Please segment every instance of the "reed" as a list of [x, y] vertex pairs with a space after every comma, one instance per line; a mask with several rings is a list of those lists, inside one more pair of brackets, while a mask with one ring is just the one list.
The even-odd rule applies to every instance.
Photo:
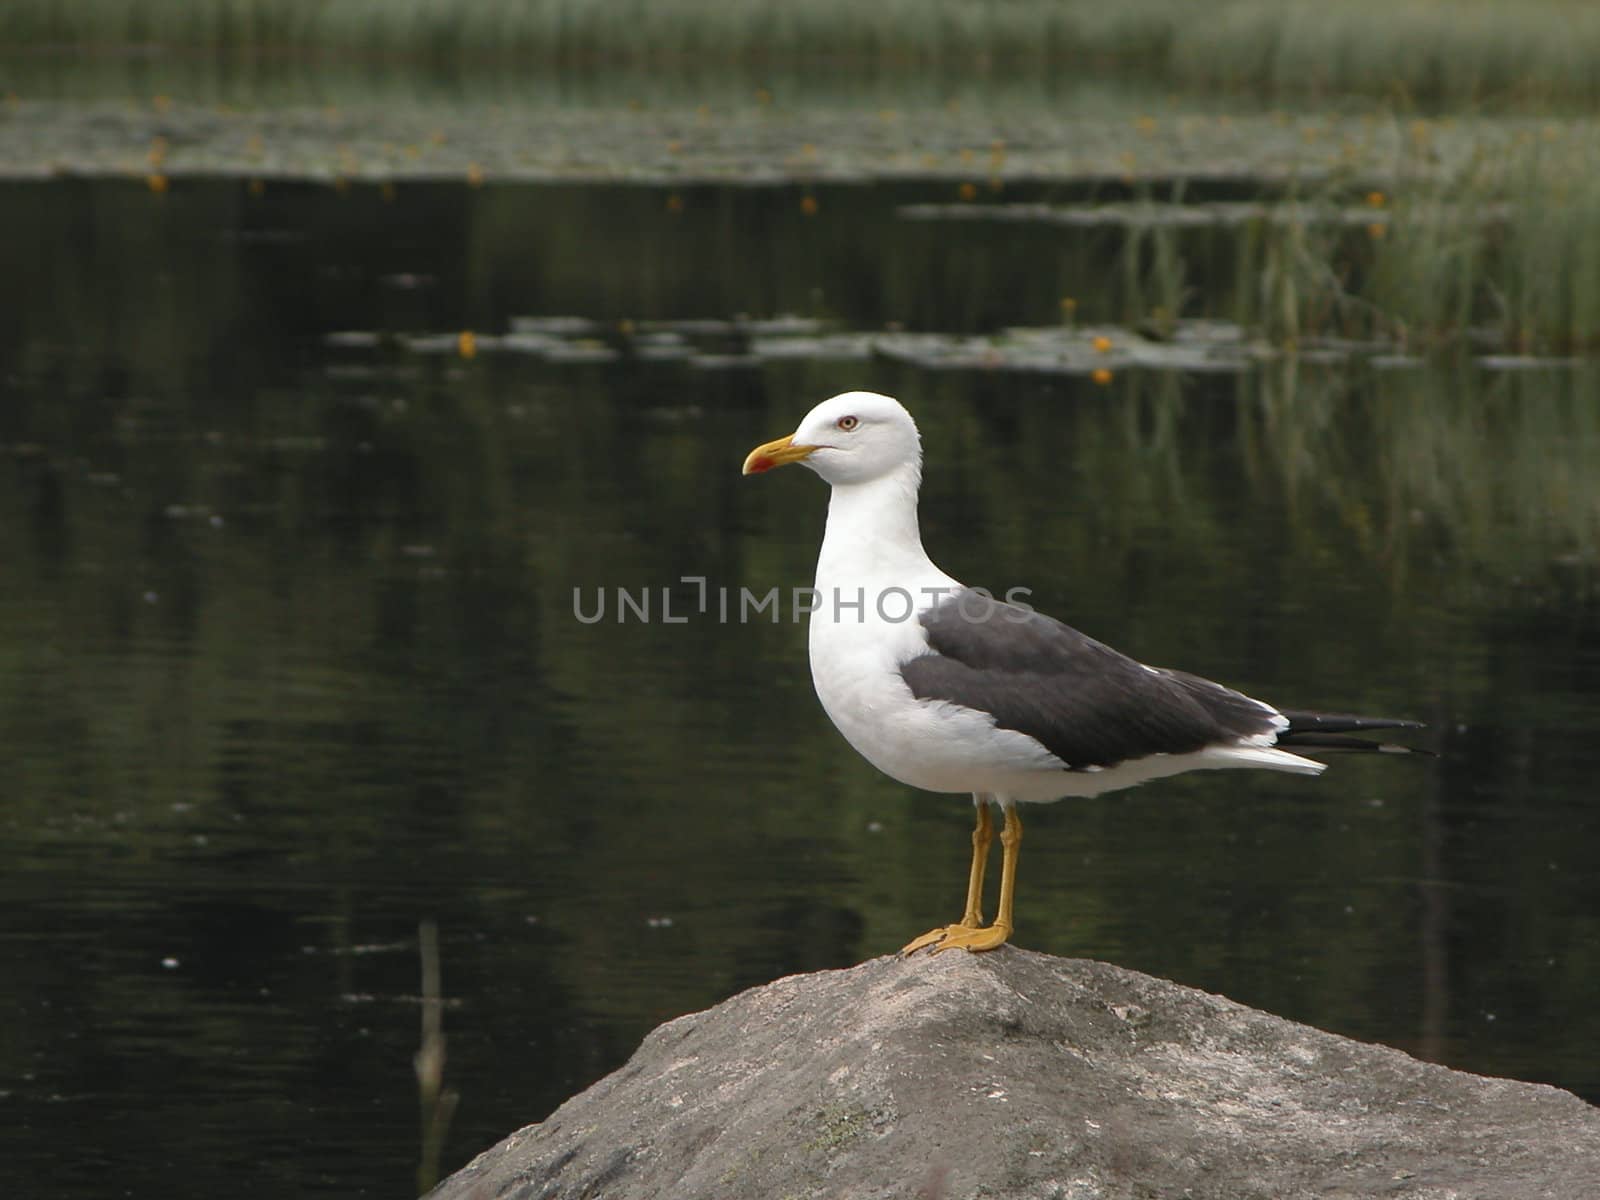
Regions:
[[1373, 276], [1368, 291], [1373, 304], [1396, 319], [1409, 318], [1412, 333], [1429, 342], [1463, 336], [1501, 350], [1520, 353], [1584, 353], [1600, 349], [1600, 178], [1600, 146], [1539, 138], [1513, 153], [1477, 162], [1454, 180], [1421, 190], [1414, 199], [1398, 203], [1391, 233], [1374, 250]]
[[1328, 337], [1383, 341], [1410, 352], [1463, 347], [1512, 354], [1589, 354], [1600, 350], [1600, 144], [1591, 133], [1563, 126], [1524, 140], [1507, 151], [1479, 155], [1454, 172], [1408, 176], [1403, 164], [1393, 195], [1374, 192], [1368, 213], [1347, 181], [1322, 184], [1317, 194], [1249, 223], [1236, 237], [1232, 270], [1204, 313], [1191, 310], [1184, 315], [1225, 315], [1281, 345]]
[[1113, 6], [1082, 0], [878, 0], [815, 0], [803, 5], [775, 5], [759, 0], [619, 0], [581, 5], [565, 0], [87, 0], [9, 0], [0, 10], [0, 46], [92, 46], [163, 45], [231, 55], [290, 51], [366, 59], [495, 60], [526, 65], [693, 61], [830, 64], [848, 69], [937, 68], [963, 74], [1103, 66], [1146, 71], [1168, 84], [1279, 93], [1364, 93], [1409, 100], [1532, 100], [1600, 97], [1600, 10], [1582, 0], [1536, 0], [1521, 4], [1481, 0], [1343, 0], [1222, 0], [1199, 11], [1187, 0], [1128, 0]]

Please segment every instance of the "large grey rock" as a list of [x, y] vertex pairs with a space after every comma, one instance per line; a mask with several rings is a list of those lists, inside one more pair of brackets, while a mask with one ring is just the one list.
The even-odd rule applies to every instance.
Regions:
[[1600, 1198], [1600, 1111], [1553, 1087], [1472, 1076], [1287, 1021], [1209, 994], [1097, 962], [1059, 959], [1009, 948], [994, 952], [877, 959], [847, 970], [781, 979], [655, 1029], [626, 1066], [483, 1154], [435, 1189], [434, 1200], [573, 1200], [859, 1198], [1215, 1198], [1383, 1197], [1436, 1200]]

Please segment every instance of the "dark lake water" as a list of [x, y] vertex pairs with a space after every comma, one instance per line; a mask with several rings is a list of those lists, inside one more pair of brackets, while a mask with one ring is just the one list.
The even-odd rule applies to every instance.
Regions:
[[[617, 1066], [653, 1025], [783, 974], [857, 963], [960, 911], [971, 810], [960, 799], [913, 794], [854, 759], [811, 696], [803, 624], [659, 621], [661, 589], [691, 613], [694, 575], [733, 592], [809, 583], [827, 497], [803, 471], [742, 480], [741, 457], [830, 393], [863, 386], [897, 394], [922, 421], [928, 455], [923, 534], [936, 561], [967, 582], [1032, 588], [1032, 603], [1146, 660], [1211, 675], [1278, 702], [1425, 719], [1438, 759], [1345, 759], [1318, 780], [1246, 772], [1178, 780], [1033, 812], [1020, 872], [1018, 944], [1155, 972], [1293, 1018], [1475, 1071], [1549, 1082], [1600, 1100], [1600, 591], [1600, 414], [1593, 372], [1270, 362], [1244, 374], [1065, 378], [801, 358], [717, 368], [642, 354], [619, 322], [804, 314], [859, 328], [966, 332], [1059, 321], [1063, 295], [1100, 318], [1119, 309], [1116, 231], [919, 225], [896, 220], [897, 203], [948, 198], [948, 185], [797, 190], [483, 187], [322, 188], [183, 180], [159, 197], [137, 182], [65, 180], [0, 187], [0, 728], [0, 1004], [0, 1186], [12, 1195], [405, 1196], [418, 1163], [419, 924], [439, 928], [450, 1085], [461, 1097], [440, 1164], [447, 1170]], [[328, 334], [502, 332], [519, 316], [596, 319], [589, 361], [418, 352]], [[599, 589], [650, 589], [657, 621], [575, 620]], [[1202, 299], [1227, 291], [1224, 246], [1198, 247], [1189, 277]]]

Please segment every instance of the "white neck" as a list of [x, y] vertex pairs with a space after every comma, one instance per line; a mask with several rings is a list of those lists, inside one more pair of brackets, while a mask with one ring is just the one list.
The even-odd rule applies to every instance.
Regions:
[[880, 580], [917, 580], [940, 573], [928, 557], [921, 542], [917, 511], [920, 474], [916, 463], [910, 463], [869, 482], [833, 485], [826, 528], [817, 566], [817, 588], [864, 585]]

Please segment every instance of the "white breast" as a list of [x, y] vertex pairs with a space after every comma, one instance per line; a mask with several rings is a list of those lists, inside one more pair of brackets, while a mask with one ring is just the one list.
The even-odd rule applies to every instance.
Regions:
[[914, 459], [880, 478], [849, 486], [835, 483], [816, 575], [818, 606], [810, 617], [810, 658], [814, 686], [826, 713], [854, 749], [881, 771], [906, 784], [934, 792], [1005, 794], [1017, 799], [1050, 800], [1065, 794], [1063, 764], [1033, 738], [1012, 730], [995, 729], [991, 716], [944, 702], [916, 700], [900, 674], [901, 664], [930, 650], [919, 614], [963, 586], [932, 563], [923, 549], [916, 519], [918, 472]]
[[[846, 740], [879, 770], [908, 785], [936, 792], [1002, 792], [1023, 798], [1054, 799], [1063, 793], [1063, 764], [1032, 738], [1015, 731], [996, 729], [990, 716], [943, 702], [917, 700], [900, 675], [901, 664], [930, 650], [917, 614], [936, 601], [938, 591], [925, 591], [905, 620], [896, 619], [907, 607], [897, 592], [885, 598], [881, 612], [870, 589], [858, 609], [856, 584], [840, 594], [844, 602], [835, 606], [830, 586], [819, 586], [821, 605], [811, 616], [809, 644], [813, 683], [822, 706]], [[959, 586], [942, 573], [917, 586], [932, 589]]]

